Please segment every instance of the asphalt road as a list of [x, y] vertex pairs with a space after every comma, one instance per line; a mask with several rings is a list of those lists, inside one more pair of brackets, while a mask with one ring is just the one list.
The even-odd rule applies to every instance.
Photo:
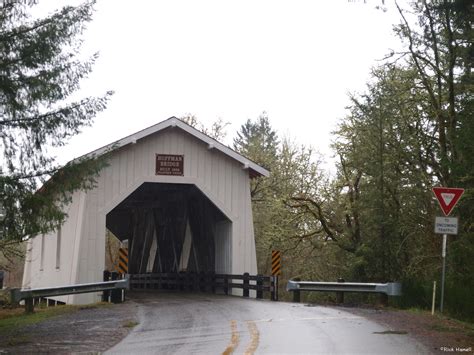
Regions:
[[411, 354], [430, 353], [427, 349], [405, 334], [399, 334], [395, 331], [339, 308], [318, 306], [310, 307], [300, 304], [201, 294], [142, 293], [134, 296], [134, 300], [139, 306], [138, 314], [139, 323], [129, 335], [114, 347], [108, 350], [105, 354], [295, 354]]

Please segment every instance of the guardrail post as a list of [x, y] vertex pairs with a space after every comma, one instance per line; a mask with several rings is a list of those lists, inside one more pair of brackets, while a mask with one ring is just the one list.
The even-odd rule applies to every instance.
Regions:
[[278, 299], [278, 276], [270, 276], [270, 280], [271, 298], [272, 301], [277, 301]]
[[153, 273], [153, 271], [150, 275], [151, 283], [150, 287], [151, 289], [155, 289], [158, 288], [158, 284], [159, 276], [158, 278], [157, 273]]
[[189, 273], [187, 271], [183, 271], [181, 272], [182, 282], [183, 288], [181, 288], [185, 291], [189, 291], [190, 289], [190, 283]]
[[258, 273], [256, 282], [257, 288], [256, 295], [257, 299], [263, 299], [263, 275], [259, 274]]
[[194, 291], [198, 291], [199, 289], [199, 274], [197, 272], [193, 272], [192, 277], [192, 290]]
[[[124, 301], [125, 303], [125, 289], [120, 289], [121, 299], [122, 304]], [[129, 286], [129, 290], [130, 288], [130, 280], [127, 274], [121, 274], [121, 278], [123, 279], [127, 279], [128, 277]]]
[[189, 276], [187, 271], [183, 271], [181, 275], [182, 276], [182, 280], [183, 290], [185, 291], [189, 291], [190, 289], [190, 281]]
[[207, 286], [207, 272], [203, 271], [201, 273], [200, 282], [200, 286], [201, 292], [206, 292]]
[[388, 295], [384, 293], [380, 293], [380, 304], [385, 307], [389, 306], [388, 305]]
[[151, 274], [147, 273], [145, 275], [145, 289], [150, 289], [151, 287]]
[[30, 313], [34, 313], [34, 299], [30, 297], [25, 299], [25, 313], [30, 314]]
[[205, 275], [204, 271], [201, 271], [199, 274], [199, 289], [201, 292], [205, 292]]
[[215, 294], [216, 292], [216, 283], [215, 272], [211, 271], [209, 273], [209, 279], [211, 290], [211, 292]]
[[227, 295], [228, 295], [229, 291], [228, 282], [229, 284], [229, 279], [227, 274], [225, 274], [223, 278], [223, 284], [224, 294]]
[[[102, 296], [102, 301], [105, 302], [109, 302], [110, 292], [109, 290], [104, 290]], [[104, 270], [103, 275], [103, 281], [105, 282], [109, 281], [110, 277], [110, 273], [108, 270]]]
[[[122, 290], [116, 289], [115, 289], [111, 291], [111, 302], [114, 303], [121, 303], [122, 298], [121, 291]], [[112, 271], [111, 276], [112, 281], [114, 281], [119, 279], [119, 275], [117, 272], [113, 272]]]
[[177, 280], [178, 287], [180, 291], [184, 291], [185, 289], [185, 274], [181, 271], [179, 272], [178, 273], [178, 282]]
[[155, 276], [156, 279], [155, 288], [159, 289], [163, 289], [163, 280], [162, 273], [159, 273], [155, 274]]
[[168, 283], [168, 289], [174, 290], [177, 289], [177, 274], [173, 273], [167, 273], [166, 275]]
[[[336, 293], [336, 303], [340, 304], [344, 303], [344, 293], [343, 291], [339, 291], [337, 292]], [[346, 281], [342, 278], [338, 278], [337, 282], [339, 283], [343, 283]]]
[[243, 274], [243, 297], [249, 297], [249, 272], [248, 274], [247, 272]]
[[17, 306], [19, 303], [20, 299], [21, 289], [17, 288], [14, 288], [10, 290], [10, 303]]
[[193, 283], [192, 274], [189, 272], [185, 272], [184, 276], [185, 280], [185, 290], [190, 291], [194, 290], [193, 289]]
[[212, 285], [210, 284], [211, 276], [210, 272], [205, 272], [204, 275], [204, 292], [206, 292], [212, 290]]
[[[300, 290], [293, 290], [293, 302], [298, 303], [300, 302], [301, 298], [301, 294]], [[298, 282], [302, 280], [299, 278], [294, 278], [293, 277], [292, 281]]]

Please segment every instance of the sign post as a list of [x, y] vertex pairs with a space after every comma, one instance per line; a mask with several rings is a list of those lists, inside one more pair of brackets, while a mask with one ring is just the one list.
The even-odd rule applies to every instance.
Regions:
[[458, 222], [457, 218], [447, 218], [461, 197], [465, 189], [457, 188], [436, 187], [432, 189], [442, 210], [446, 217], [436, 217], [435, 226], [435, 233], [443, 234], [442, 249], [442, 268], [441, 287], [440, 308], [440, 312], [443, 313], [446, 265], [447, 234], [456, 235], [458, 231]]
[[277, 250], [272, 250], [272, 275], [274, 279], [274, 285], [275, 291], [273, 294], [273, 299], [271, 300], [277, 301], [278, 299], [278, 276], [281, 275], [281, 251]]
[[447, 238], [447, 234], [443, 234], [442, 251], [442, 270], [441, 287], [440, 308], [440, 312], [443, 313], [444, 297], [445, 282], [446, 264], [446, 252]]

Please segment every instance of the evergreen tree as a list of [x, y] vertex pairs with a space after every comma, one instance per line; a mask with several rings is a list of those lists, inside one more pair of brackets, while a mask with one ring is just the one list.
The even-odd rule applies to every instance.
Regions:
[[260, 177], [256, 178], [251, 181], [251, 194], [254, 223], [258, 265], [260, 271], [268, 271], [268, 258], [272, 248], [273, 224], [267, 222], [274, 221], [276, 210], [276, 206], [271, 197], [275, 194], [272, 188], [273, 182], [273, 172], [274, 164], [277, 160], [278, 148], [277, 134], [271, 126], [267, 115], [264, 111], [254, 122], [249, 119], [242, 125], [235, 138], [233, 146], [236, 151], [249, 159], [270, 170], [271, 174], [270, 178]]
[[254, 123], [249, 119], [246, 123], [241, 126], [240, 132], [237, 132], [237, 136], [234, 140], [234, 149], [241, 154], [251, 159], [258, 164], [268, 169], [270, 169], [276, 160], [278, 147], [279, 144], [277, 134], [271, 127], [268, 116], [264, 111]]
[[[317, 156], [313, 149], [303, 146], [299, 146], [287, 138], [280, 139], [275, 131], [271, 126], [268, 116], [264, 113], [254, 121], [249, 120], [243, 125], [234, 140], [234, 148], [240, 153], [270, 170], [271, 174], [268, 178], [263, 177], [252, 180], [251, 191], [258, 265], [260, 273], [270, 274], [272, 248], [283, 252], [284, 266], [282, 284], [286, 278], [303, 273], [312, 275], [317, 270], [307, 265], [313, 265], [314, 259], [310, 258], [314, 247], [313, 241], [308, 234], [312, 231], [312, 221], [305, 219], [305, 216], [291, 206], [290, 202], [291, 196], [305, 194], [316, 194], [322, 179], [322, 174]], [[302, 255], [309, 258], [301, 258]]]
[[[88, 1], [76, 7], [67, 6], [44, 18], [34, 18], [31, 14], [32, 5], [24, 1], [4, 1], [0, 8], [0, 149], [2, 153], [0, 163], [0, 196], [2, 215], [0, 222], [0, 249], [6, 254], [10, 246], [26, 237], [48, 232], [61, 224], [66, 216], [63, 207], [69, 200], [73, 191], [83, 188], [90, 188], [94, 183], [94, 176], [105, 163], [100, 159], [80, 159], [61, 167], [57, 165], [47, 148], [64, 146], [70, 137], [79, 133], [82, 128], [91, 124], [95, 115], [104, 109], [111, 92], [106, 93], [103, 97], [88, 97], [78, 101], [71, 101], [70, 96], [79, 89], [80, 80], [88, 76], [98, 55], [82, 62], [78, 57], [81, 41], [80, 37], [92, 17], [94, 1]], [[39, 184], [45, 185], [38, 191]]]

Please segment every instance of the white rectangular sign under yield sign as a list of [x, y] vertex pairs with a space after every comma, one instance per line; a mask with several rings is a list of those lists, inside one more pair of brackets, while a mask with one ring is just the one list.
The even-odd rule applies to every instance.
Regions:
[[454, 217], [436, 217], [435, 222], [435, 233], [440, 234], [458, 235], [458, 218]]

